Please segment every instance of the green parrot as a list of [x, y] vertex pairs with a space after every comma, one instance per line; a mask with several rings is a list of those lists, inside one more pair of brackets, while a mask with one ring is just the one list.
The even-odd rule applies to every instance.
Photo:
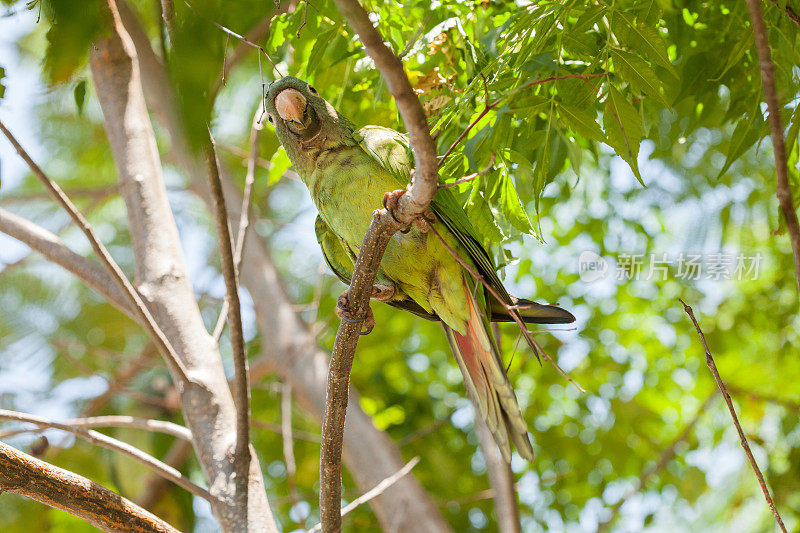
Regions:
[[[406, 137], [390, 128], [367, 125], [358, 131], [307, 83], [294, 77], [285, 77], [272, 83], [267, 92], [265, 105], [270, 121], [294, 168], [308, 188], [319, 212], [316, 223], [316, 233], [327, 264], [342, 281], [349, 284], [358, 252], [375, 210], [381, 207], [386, 193], [405, 187], [409, 181], [411, 165]], [[503, 366], [489, 321], [511, 321], [507, 311], [456, 259], [433, 232], [413, 227], [408, 232], [395, 234], [386, 248], [373, 291], [372, 297], [430, 320], [441, 321], [471, 397], [506, 460], [510, 460], [512, 441], [521, 457], [533, 461], [533, 452], [526, 424]], [[516, 305], [524, 321], [534, 323], [569, 323], [575, 320], [572, 314], [556, 306], [543, 305], [510, 296], [499, 279], [492, 259], [480, 243], [466, 214], [450, 189], [439, 189], [431, 205], [437, 231], [448, 246], [480, 273], [506, 304]]]

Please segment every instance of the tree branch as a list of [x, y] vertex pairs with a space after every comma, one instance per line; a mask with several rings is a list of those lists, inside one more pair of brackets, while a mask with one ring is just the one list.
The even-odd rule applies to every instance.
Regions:
[[37, 416], [0, 409], [0, 419], [32, 423], [39, 426], [57, 429], [68, 432], [95, 445], [119, 452], [146, 466], [162, 477], [180, 486], [190, 492], [211, 502], [213, 498], [207, 490], [195, 484], [186, 478], [178, 471], [131, 445], [98, 432], [51, 421]]
[[479, 438], [480, 444], [485, 460], [495, 505], [495, 512], [497, 516], [497, 528], [500, 533], [519, 533], [521, 526], [513, 473], [508, 462], [503, 458], [497, 445], [488, 427], [481, 417], [475, 416], [475, 428]]
[[228, 317], [234, 365], [234, 382], [233, 391], [236, 407], [236, 441], [234, 463], [236, 491], [236, 498], [240, 506], [246, 510], [248, 497], [248, 474], [251, 460], [250, 449], [250, 393], [248, 377], [248, 363], [245, 350], [240, 303], [238, 292], [238, 275], [234, 259], [225, 199], [219, 173], [219, 166], [213, 138], [209, 130], [208, 143], [206, 147], [206, 160], [208, 168], [208, 177], [220, 249], [222, 270], [227, 292], [227, 301], [230, 307]]
[[7, 138], [35, 176], [39, 179], [51, 194], [70, 216], [85, 235], [96, 254], [110, 274], [119, 285], [131, 302], [141, 318], [141, 322], [182, 383], [187, 380], [186, 369], [170, 343], [119, 266], [99, 239], [86, 219], [56, 183], [50, 179], [32, 159], [7, 128], [0, 119], [0, 129]]
[[753, 455], [748, 442], [739, 422], [730, 396], [725, 385], [722, 380], [716, 366], [712, 355], [710, 352], [703, 333], [694, 315], [692, 308], [683, 301], [679, 299], [689, 317], [694, 325], [705, 351], [707, 364], [727, 405], [733, 421], [740, 438], [740, 442], [755, 473], [769, 507], [777, 522], [781, 530], [786, 533], [786, 528], [781, 518], [773, 501], [762, 474]]
[[356, 32], [384, 78], [406, 126], [416, 165], [408, 191], [400, 197], [397, 207], [391, 214], [386, 208], [375, 212], [358, 254], [348, 294], [348, 318], [341, 321], [332, 353], [328, 377], [326, 410], [324, 419], [321, 456], [320, 509], [322, 527], [327, 532], [338, 532], [341, 528], [340, 502], [341, 498], [341, 459], [345, 422], [349, 393], [349, 377], [362, 324], [368, 314], [371, 291], [380, 262], [386, 247], [393, 234], [416, 219], [426, 211], [437, 190], [438, 182], [438, 163], [435, 144], [430, 134], [426, 115], [405, 74], [401, 59], [384, 44], [384, 40], [369, 18], [367, 13], [357, 0], [335, 0], [336, 5], [349, 24]]
[[107, 532], [129, 531], [134, 532], [155, 532], [178, 533], [178, 530], [126, 499], [102, 486], [74, 473], [54, 466], [23, 453], [0, 441], [0, 490], [25, 496], [41, 503], [70, 513]]
[[[251, 202], [255, 175], [256, 161], [258, 157], [258, 142], [263, 126], [260, 120], [263, 111], [263, 105], [260, 100], [253, 117], [249, 139], [250, 149], [247, 159], [247, 169], [240, 215], [233, 257], [234, 269], [238, 277], [244, 250], [245, 239], [250, 225], [251, 211]], [[227, 298], [223, 304], [213, 334], [214, 339], [219, 342], [229, 310], [230, 304]]]
[[74, 275], [89, 287], [103, 297], [119, 310], [137, 322], [141, 319], [129, 300], [106, 270], [93, 261], [74, 252], [56, 235], [32, 222], [0, 207], [0, 231], [24, 243], [50, 261], [62, 267]]
[[[185, 421], [195, 437], [193, 443], [213, 496], [212, 509], [224, 532], [243, 531], [276, 532], [277, 528], [270, 510], [258, 461], [250, 461], [248, 508], [244, 509], [237, 503], [235, 479], [236, 410], [225, 375], [218, 347], [205, 328], [188, 275], [174, 218], [166, 197], [157, 145], [142, 91], [138, 57], [131, 38], [122, 23], [114, 1], [108, 0], [112, 25], [108, 36], [98, 40], [90, 58], [92, 75], [105, 120], [105, 125], [120, 178], [122, 195], [127, 207], [139, 289], [187, 367], [190, 380], [180, 395]], [[164, 99], [174, 94], [168, 78], [152, 56], [147, 64], [159, 78]], [[159, 110], [172, 128], [182, 128], [173, 109], [165, 105]], [[193, 176], [200, 176], [204, 168], [193, 160], [180, 162], [192, 164]], [[142, 28], [128, 11], [125, 21], [133, 28]], [[172, 146], [177, 149], [181, 139], [176, 137]]]
[[798, 284], [798, 294], [800, 297], [800, 225], [794, 205], [789, 180], [782, 123], [780, 115], [781, 107], [778, 98], [775, 81], [775, 67], [771, 57], [767, 32], [762, 15], [760, 0], [746, 0], [750, 15], [756, 47], [758, 52], [761, 75], [765, 98], [769, 114], [769, 121], [774, 154], [777, 179], [776, 193], [787, 226], [794, 257], [796, 280]]
[[[800, 16], [788, 4], [784, 5], [784, 10], [789, 19], [792, 20], [800, 29]], [[774, 4], [779, 7], [781, 6], [782, 2], [779, 2], [779, 0], [769, 0]]]
[[167, 421], [141, 418], [119, 415], [112, 415], [70, 419], [59, 422], [52, 422], [18, 413], [0, 409], [0, 419], [13, 420], [36, 424], [40, 429], [19, 429], [0, 432], [0, 438], [7, 438], [17, 434], [34, 431], [38, 432], [47, 428], [61, 428], [58, 426], [65, 426], [82, 429], [104, 427], [132, 428], [167, 434], [186, 441], [191, 441], [192, 437], [191, 432], [183, 426]]
[[[372, 489], [354, 500], [345, 507], [341, 509], [341, 516], [345, 516], [359, 506], [382, 494], [400, 479], [409, 473], [420, 461], [420, 457], [415, 457], [404, 466], [404, 467], [394, 474], [382, 481]], [[323, 524], [319, 523], [310, 529], [307, 533], [312, 533], [323, 530]]]

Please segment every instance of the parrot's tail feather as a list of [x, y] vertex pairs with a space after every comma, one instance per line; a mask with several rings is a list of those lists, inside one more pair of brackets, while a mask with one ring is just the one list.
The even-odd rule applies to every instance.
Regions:
[[444, 325], [450, 345], [462, 372], [466, 387], [481, 416], [489, 428], [504, 458], [509, 461], [511, 457], [511, 442], [513, 442], [521, 456], [529, 461], [533, 461], [533, 451], [527, 432], [527, 427], [497, 351], [496, 346], [482, 318], [478, 313], [476, 304], [470, 294], [469, 299], [470, 318], [464, 335]]
[[[524, 323], [545, 324], [565, 324], [574, 322], [575, 318], [570, 312], [553, 305], [539, 304], [535, 302], [521, 298], [517, 299], [512, 297], [516, 309]], [[502, 304], [495, 299], [491, 297], [491, 319], [495, 322], [512, 322], [513, 320], [508, 311]]]

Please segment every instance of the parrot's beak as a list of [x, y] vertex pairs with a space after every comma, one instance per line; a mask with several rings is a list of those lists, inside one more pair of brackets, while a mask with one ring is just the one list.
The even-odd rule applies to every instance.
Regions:
[[293, 123], [305, 128], [304, 118], [307, 102], [304, 96], [298, 91], [291, 88], [287, 88], [280, 92], [275, 99], [275, 107], [280, 117], [288, 123]]

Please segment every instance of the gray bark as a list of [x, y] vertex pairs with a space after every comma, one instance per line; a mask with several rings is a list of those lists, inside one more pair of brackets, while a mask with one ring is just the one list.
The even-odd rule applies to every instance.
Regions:
[[161, 164], [141, 87], [138, 61], [132, 42], [114, 13], [115, 32], [98, 43], [91, 56], [91, 71], [105, 119], [106, 130], [120, 177], [121, 193], [127, 208], [136, 263], [136, 282], [139, 292], [186, 367], [189, 379], [180, 394], [184, 417], [195, 438], [194, 447], [208, 479], [209, 490], [215, 498], [212, 508], [224, 531], [277, 531], [268, 503], [258, 461], [251, 460], [248, 509], [240, 509], [235, 504], [235, 410], [217, 346], [204, 327], [188, 276], [177, 230], [167, 198], [161, 172]]

